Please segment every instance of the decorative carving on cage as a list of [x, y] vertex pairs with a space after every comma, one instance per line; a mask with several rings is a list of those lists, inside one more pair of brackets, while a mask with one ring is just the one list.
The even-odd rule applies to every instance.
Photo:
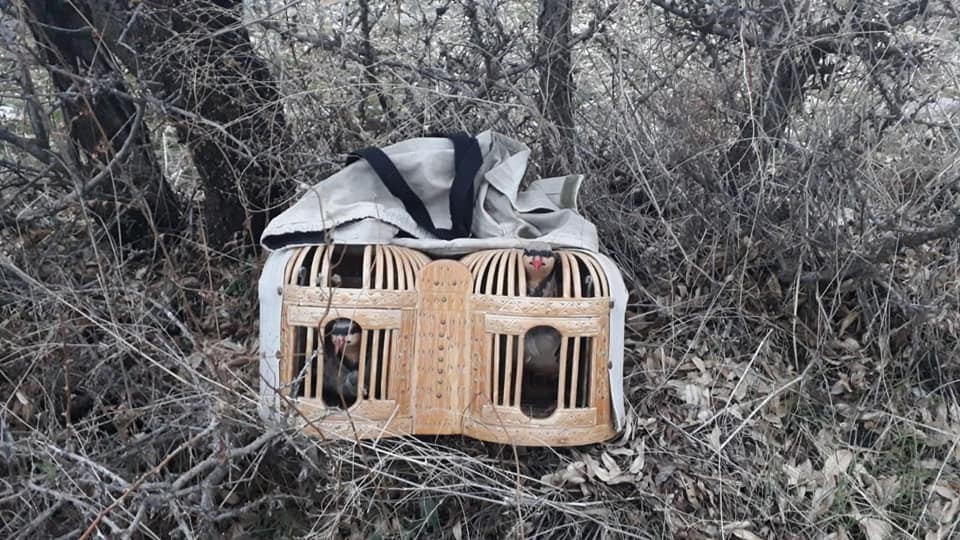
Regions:
[[282, 295], [279, 387], [287, 403], [297, 407], [303, 428], [310, 433], [351, 438], [369, 438], [415, 434], [461, 434], [488, 441], [526, 445], [577, 445], [606, 440], [615, 434], [611, 413], [609, 358], [611, 300], [608, 279], [597, 259], [586, 251], [558, 249], [549, 287], [540, 286], [531, 296], [522, 249], [479, 250], [458, 260], [434, 260], [415, 250], [390, 245], [323, 245], [295, 248], [286, 265]]

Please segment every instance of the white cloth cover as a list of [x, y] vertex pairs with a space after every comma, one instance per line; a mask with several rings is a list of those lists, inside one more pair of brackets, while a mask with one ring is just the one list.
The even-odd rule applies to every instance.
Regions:
[[[272, 220], [261, 237], [262, 245], [271, 252], [261, 275], [261, 391], [265, 408], [275, 404], [273, 389], [279, 384], [280, 312], [283, 271], [293, 247], [322, 243], [326, 234], [340, 244], [390, 244], [412, 248], [436, 256], [455, 256], [486, 249], [521, 248], [533, 242], [547, 242], [555, 248], [578, 248], [598, 256], [609, 282], [613, 304], [610, 320], [610, 386], [615, 428], [620, 431], [624, 422], [623, 365], [625, 310], [628, 295], [619, 270], [613, 261], [600, 253], [596, 227], [577, 212], [577, 196], [583, 176], [575, 175], [531, 181], [527, 190], [520, 190], [530, 152], [523, 143], [491, 131], [476, 135], [484, 161], [474, 181], [474, 205], [471, 238], [443, 240], [434, 237], [410, 216], [399, 199], [393, 196], [365, 160], [358, 160], [311, 187], [298, 202]], [[413, 138], [381, 148], [423, 202], [436, 228], [450, 228], [449, 191], [454, 175], [454, 145], [449, 139], [438, 137]], [[397, 237], [402, 231], [408, 237]]]

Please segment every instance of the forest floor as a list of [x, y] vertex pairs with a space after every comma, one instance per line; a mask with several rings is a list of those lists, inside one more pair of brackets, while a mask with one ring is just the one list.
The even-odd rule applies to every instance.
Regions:
[[40, 255], [29, 270], [6, 258], [6, 294], [13, 298], [0, 321], [5, 430], [0, 448], [0, 533], [5, 537], [79, 537], [370, 538], [838, 538], [953, 538], [960, 516], [960, 477], [956, 468], [960, 407], [949, 384], [930, 386], [937, 365], [911, 359], [916, 326], [904, 325], [902, 338], [890, 336], [901, 357], [867, 345], [862, 310], [842, 308], [832, 315], [835, 326], [812, 329], [800, 314], [835, 304], [822, 296], [782, 287], [769, 275], [755, 280], [749, 272], [691, 290], [678, 273], [669, 279], [653, 279], [635, 290], [628, 318], [624, 383], [627, 413], [625, 430], [610, 442], [576, 448], [510, 448], [457, 437], [416, 437], [357, 442], [310, 439], [294, 430], [265, 427], [258, 416], [258, 257], [210, 255], [184, 244], [119, 261], [51, 232], [21, 247]]

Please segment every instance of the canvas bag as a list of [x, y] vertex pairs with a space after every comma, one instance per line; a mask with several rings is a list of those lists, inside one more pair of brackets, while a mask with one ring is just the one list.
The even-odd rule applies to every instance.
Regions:
[[[533, 240], [548, 242], [558, 247], [577, 247], [596, 253], [599, 245], [595, 226], [576, 211], [577, 195], [583, 176], [576, 175], [536, 180], [524, 191], [520, 190], [530, 152], [523, 143], [487, 130], [475, 137], [481, 161], [473, 182], [473, 210], [470, 237], [492, 247], [519, 247]], [[261, 238], [264, 248], [273, 249], [292, 243], [318, 243], [329, 233], [335, 242], [391, 241], [400, 234], [420, 240], [441, 240], [424, 244], [452, 254], [482, 249], [476, 242], [451, 242], [451, 238], [439, 238], [415, 219], [397, 196], [393, 195], [366, 159], [358, 159], [309, 189], [300, 200], [269, 223]], [[449, 197], [457, 162], [454, 142], [445, 137], [423, 137], [406, 140], [381, 149], [422, 203], [438, 229], [453, 229]]]
[[552, 247], [582, 249], [595, 255], [607, 273], [613, 305], [610, 322], [610, 384], [615, 429], [621, 430], [624, 413], [622, 378], [624, 324], [627, 291], [615, 263], [600, 253], [596, 227], [577, 212], [577, 198], [583, 175], [573, 175], [535, 180], [520, 190], [531, 150], [523, 143], [489, 130], [472, 137], [462, 134], [408, 139], [379, 149], [369, 148], [357, 152], [343, 169], [310, 187], [297, 202], [270, 222], [260, 238], [264, 248], [271, 252], [261, 276], [261, 372], [265, 374], [261, 389], [277, 382], [281, 299], [276, 292], [293, 247], [323, 243], [329, 235], [333, 242], [345, 244], [389, 244], [412, 248], [436, 256], [455, 256], [486, 249], [521, 248], [534, 241], [549, 243]]

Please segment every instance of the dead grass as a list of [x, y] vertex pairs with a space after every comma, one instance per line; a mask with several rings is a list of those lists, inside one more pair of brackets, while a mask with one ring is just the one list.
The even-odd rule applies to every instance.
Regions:
[[[579, 48], [577, 139], [569, 156], [587, 176], [582, 210], [598, 224], [605, 251], [620, 263], [631, 292], [624, 373], [628, 414], [626, 430], [610, 443], [575, 449], [513, 449], [452, 437], [338, 443], [308, 439], [290, 429], [264, 428], [257, 414], [257, 282], [261, 260], [243, 252], [215, 253], [203, 245], [201, 228], [135, 253], [117, 246], [101, 225], [73, 206], [49, 219], [0, 232], [0, 528], [4, 538], [456, 538], [956, 538], [960, 515], [960, 398], [960, 247], [954, 227], [959, 200], [957, 119], [942, 129], [904, 120], [879, 133], [866, 115], [882, 106], [866, 75], [858, 72], [811, 96], [763, 170], [739, 179], [736, 194], [726, 189], [717, 163], [734, 136], [751, 70], [736, 62], [714, 69], [707, 54], [665, 30], [660, 18], [640, 14], [637, 22], [622, 14], [614, 29]], [[532, 72], [489, 88], [456, 81], [474, 77], [478, 59], [456, 18], [420, 50], [422, 35], [382, 32], [381, 53], [402, 40], [416, 67], [386, 58], [375, 82], [358, 82], [362, 70], [308, 39], [315, 23], [275, 16], [301, 35], [280, 35], [273, 26], [254, 27], [258, 48], [281, 75], [292, 142], [283, 152], [303, 182], [314, 182], [336, 168], [347, 151], [439, 129], [496, 129], [540, 148], [541, 124]], [[924, 97], [956, 84], [956, 59], [945, 52], [915, 74], [912, 89]], [[192, 175], [166, 170], [193, 197]], [[180, 163], [183, 149], [163, 138], [171, 163]], [[523, 38], [503, 58], [523, 57]], [[505, 31], [523, 34], [512, 18]]]
[[[666, 180], [637, 175], [650, 203], [627, 210], [611, 202], [621, 197], [594, 174], [586, 205], [605, 235], [608, 251], [622, 262], [636, 299], [629, 318], [625, 378], [628, 406], [627, 430], [614, 442], [577, 449], [510, 449], [457, 438], [417, 438], [348, 444], [309, 440], [289, 430], [265, 431], [256, 413], [256, 283], [259, 261], [245, 256], [212, 255], [185, 242], [134, 257], [112, 253], [80, 234], [40, 234], [4, 255], [4, 318], [1, 324], [4, 419], [9, 427], [0, 491], [4, 537], [76, 537], [96, 531], [110, 537], [227, 536], [236, 537], [474, 538], [491, 537], [575, 538], [652, 537], [812, 538], [951, 537], [958, 523], [957, 425], [960, 409], [955, 390], [958, 317], [956, 243], [939, 241], [901, 251], [863, 276], [802, 282], [812, 264], [781, 278], [774, 264], [784, 247], [770, 238], [799, 232], [770, 227], [765, 205], [736, 225], [727, 207], [701, 202], [715, 195], [688, 189], [677, 195]], [[853, 260], [866, 254], [837, 244], [824, 260]]]

